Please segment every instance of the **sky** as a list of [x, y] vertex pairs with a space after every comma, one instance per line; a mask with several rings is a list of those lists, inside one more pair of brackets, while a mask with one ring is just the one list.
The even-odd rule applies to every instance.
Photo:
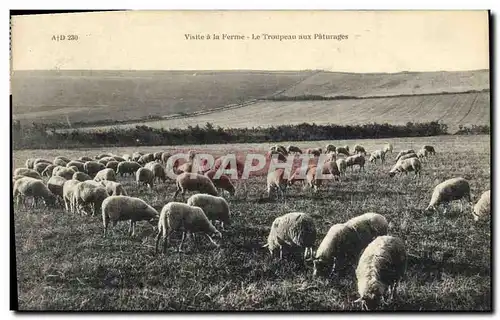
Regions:
[[[12, 17], [12, 70], [184, 70], [294, 70], [317, 69], [346, 72], [450, 71], [463, 70], [489, 69], [488, 11], [204, 11], [131, 11], [125, 12], [107, 12], [25, 16]], [[296, 39], [266, 39], [264, 34], [288, 36]], [[186, 40], [186, 34], [205, 36], [204, 40]], [[333, 39], [314, 39], [315, 34], [331, 35]], [[244, 39], [223, 39], [223, 34], [240, 36]], [[311, 35], [311, 39], [298, 39], [302, 35]], [[220, 39], [214, 41], [213, 34], [219, 35]]]

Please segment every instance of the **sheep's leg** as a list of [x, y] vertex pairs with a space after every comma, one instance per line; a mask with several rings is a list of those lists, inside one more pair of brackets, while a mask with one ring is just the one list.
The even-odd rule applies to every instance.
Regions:
[[205, 234], [211, 242], [213, 244], [218, 248], [219, 248], [219, 246], [209, 235], [205, 233]]
[[280, 244], [279, 251], [280, 249], [280, 260], [282, 260], [283, 256], [283, 248]]
[[179, 244], [178, 251], [179, 253], [183, 252], [182, 250], [182, 246], [185, 239], [186, 233], [187, 232], [183, 231], [182, 234], [180, 245]]
[[163, 233], [163, 241], [164, 239], [163, 246], [163, 253], [166, 254], [168, 245], [170, 241], [171, 233], [172, 235], [173, 231], [172, 229], [169, 229], [168, 234]]
[[181, 191], [179, 187], [177, 187], [177, 189], [173, 197], [173, 199], [174, 201], [177, 197], [180, 191]]
[[129, 236], [133, 236], [135, 234], [134, 221], [132, 220], [130, 220], [129, 232]]

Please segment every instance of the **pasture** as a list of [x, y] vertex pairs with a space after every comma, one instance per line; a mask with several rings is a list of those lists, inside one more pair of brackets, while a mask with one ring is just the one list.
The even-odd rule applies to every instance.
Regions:
[[[137, 223], [135, 237], [127, 237], [128, 223], [121, 222], [103, 239], [102, 216], [81, 216], [68, 213], [62, 208], [48, 210], [43, 207], [32, 209], [14, 208], [15, 239], [19, 308], [23, 310], [359, 310], [356, 282], [354, 273], [328, 279], [312, 277], [312, 265], [285, 258], [281, 261], [271, 259], [267, 250], [263, 249], [271, 223], [277, 216], [294, 211], [302, 211], [313, 215], [318, 233], [317, 246], [330, 226], [366, 212], [374, 211], [384, 215], [390, 223], [389, 234], [402, 238], [411, 257], [396, 300], [391, 300], [380, 308], [387, 310], [491, 310], [491, 229], [488, 223], [473, 223], [470, 204], [464, 203], [462, 212], [457, 201], [446, 214], [424, 212], [435, 185], [445, 179], [461, 176], [469, 180], [474, 203], [490, 185], [490, 136], [442, 136], [438, 137], [367, 140], [289, 142], [302, 148], [320, 146], [333, 142], [335, 146], [361, 144], [370, 152], [390, 141], [394, 146], [394, 154], [388, 154], [386, 165], [366, 163], [366, 173], [348, 170], [347, 177], [340, 182], [327, 181], [317, 194], [302, 190], [299, 182], [288, 189], [286, 203], [260, 197], [266, 183], [265, 176], [251, 177], [248, 182], [249, 194], [245, 200], [238, 191], [236, 197], [228, 199], [232, 213], [232, 224], [224, 233], [218, 249], [204, 239], [196, 246], [189, 238], [182, 254], [173, 252], [181, 236], [174, 236], [167, 255], [154, 256], [154, 238], [156, 233], [147, 222]], [[271, 144], [234, 144], [172, 147], [135, 147], [75, 150], [15, 150], [13, 154], [13, 168], [22, 167], [28, 157], [38, 157], [51, 159], [58, 154], [72, 158], [106, 152], [121, 154], [135, 151], [185, 151], [193, 149], [218, 155], [229, 153], [266, 152]], [[410, 148], [418, 149], [425, 144], [434, 145], [438, 154], [423, 164], [422, 178], [414, 179], [412, 174], [391, 178], [387, 175], [399, 150]], [[137, 186], [131, 177], [119, 179], [130, 195], [142, 198], [151, 205], [160, 206], [171, 200], [176, 188], [172, 181], [154, 186], [153, 190]]]

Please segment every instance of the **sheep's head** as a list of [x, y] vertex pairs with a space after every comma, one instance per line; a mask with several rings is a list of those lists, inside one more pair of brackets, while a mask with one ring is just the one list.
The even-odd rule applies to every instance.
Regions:
[[379, 286], [375, 286], [377, 287], [373, 287], [366, 293], [361, 297], [355, 301], [355, 303], [360, 302], [362, 310], [366, 310], [367, 311], [376, 309], [379, 304], [380, 304], [383, 292], [381, 291], [384, 289]]
[[51, 208], [55, 207], [56, 201], [56, 197], [52, 194], [51, 194], [45, 198], [44, 201], [47, 207], [51, 207]]

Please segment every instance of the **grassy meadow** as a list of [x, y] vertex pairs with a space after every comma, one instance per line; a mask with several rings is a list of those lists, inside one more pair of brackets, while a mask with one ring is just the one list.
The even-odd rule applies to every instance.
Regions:
[[[248, 180], [249, 194], [245, 200], [238, 191], [236, 197], [227, 197], [232, 213], [232, 224], [224, 233], [218, 249], [203, 238], [196, 246], [191, 239], [186, 240], [183, 254], [174, 252], [181, 235], [173, 236], [167, 255], [154, 256], [154, 238], [157, 232], [146, 222], [138, 222], [135, 237], [127, 237], [128, 223], [120, 222], [104, 239], [101, 216], [78, 216], [67, 212], [61, 207], [50, 210], [44, 207], [32, 209], [14, 208], [15, 240], [19, 309], [24, 310], [360, 310], [354, 273], [328, 278], [312, 278], [312, 264], [305, 264], [286, 257], [281, 261], [270, 258], [268, 251], [262, 248], [273, 220], [280, 215], [294, 211], [302, 211], [313, 215], [318, 233], [316, 248], [332, 224], [343, 222], [359, 214], [374, 211], [384, 215], [390, 223], [389, 234], [403, 238], [410, 256], [406, 276], [400, 285], [399, 297], [381, 306], [382, 310], [491, 310], [491, 230], [488, 222], [473, 223], [470, 204], [464, 203], [462, 212], [457, 201], [446, 214], [424, 213], [435, 185], [445, 179], [461, 176], [469, 180], [474, 203], [490, 186], [490, 136], [441, 136], [437, 137], [370, 140], [290, 142], [302, 148], [331, 144], [339, 145], [360, 143], [370, 152], [390, 141], [396, 147], [385, 165], [367, 163], [365, 173], [349, 170], [343, 182], [325, 182], [317, 195], [303, 190], [298, 182], [288, 190], [286, 202], [260, 197], [267, 181], [264, 175], [252, 177]], [[59, 154], [74, 158], [84, 155], [95, 155], [103, 151], [121, 154], [137, 150], [147, 152], [163, 150], [185, 152], [192, 149], [217, 155], [234, 152], [265, 152], [271, 144], [200, 145], [198, 146], [91, 149], [69, 150], [15, 150], [13, 154], [13, 168], [22, 167], [28, 157], [52, 158]], [[387, 175], [399, 150], [409, 148], [419, 149], [424, 144], [434, 145], [438, 154], [424, 163], [421, 179], [414, 179], [413, 174], [391, 178]], [[155, 185], [152, 190], [136, 186], [131, 177], [119, 179], [131, 196], [140, 197], [153, 206], [161, 206], [172, 200], [175, 187], [172, 181]]]

